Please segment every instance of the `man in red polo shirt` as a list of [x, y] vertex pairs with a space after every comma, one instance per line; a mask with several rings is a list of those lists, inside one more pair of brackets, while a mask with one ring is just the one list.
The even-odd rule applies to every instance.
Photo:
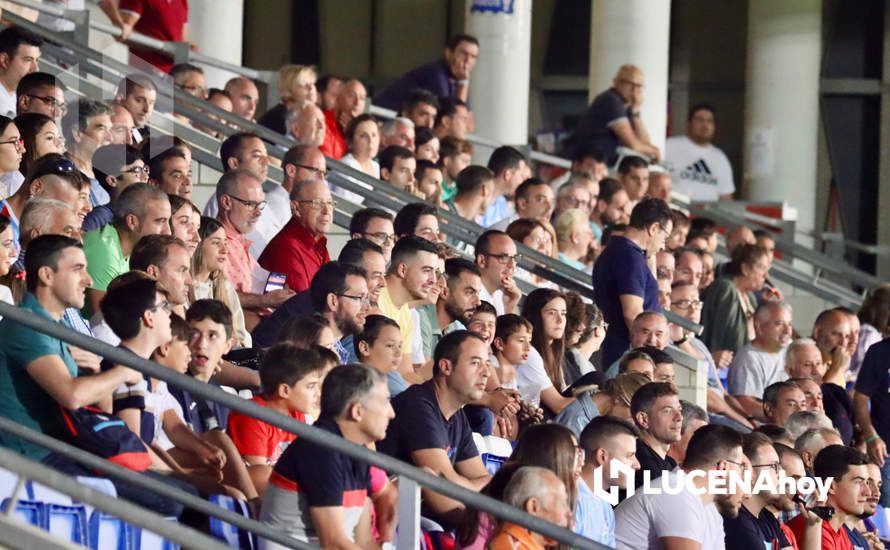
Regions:
[[346, 154], [347, 150], [344, 135], [346, 127], [353, 118], [363, 113], [366, 105], [367, 92], [364, 86], [359, 80], [354, 79], [346, 82], [338, 95], [333, 109], [324, 112], [326, 127], [324, 141], [320, 149], [324, 155], [338, 160]]
[[259, 259], [260, 266], [268, 271], [283, 273], [287, 275], [287, 286], [295, 292], [300, 292], [309, 288], [312, 278], [321, 266], [330, 261], [326, 236], [332, 222], [334, 203], [326, 182], [317, 180], [303, 180], [295, 182], [290, 195], [292, 211], [292, 217], [284, 227], [268, 244]]
[[[119, 39], [124, 42], [133, 31], [164, 41], [188, 42], [187, 24], [188, 18], [188, 0], [119, 0], [119, 5], [115, 6], [115, 0], [104, 0], [99, 4], [114, 24], [122, 29]], [[164, 73], [169, 73], [173, 63], [172, 58], [154, 51], [130, 46], [130, 65], [134, 64], [134, 58], [139, 58], [151, 64]]]

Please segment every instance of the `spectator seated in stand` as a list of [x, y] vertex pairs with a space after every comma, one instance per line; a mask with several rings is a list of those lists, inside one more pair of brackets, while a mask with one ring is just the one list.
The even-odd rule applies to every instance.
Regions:
[[125, 189], [136, 183], [147, 182], [149, 178], [149, 169], [142, 160], [140, 150], [134, 147], [126, 145], [107, 145], [99, 148], [93, 156], [93, 169], [97, 179], [109, 194], [111, 198], [111, 203], [94, 207], [84, 220], [82, 228], [84, 232], [95, 230], [112, 223], [114, 216], [112, 205], [121, 195]]
[[[283, 342], [270, 348], [263, 354], [260, 369], [262, 393], [253, 397], [251, 401], [305, 423], [307, 414], [311, 414], [317, 418], [320, 408], [322, 373], [328, 364], [319, 352], [313, 349], [303, 349], [292, 343]], [[261, 496], [265, 489], [273, 468], [289, 444], [296, 439], [296, 435], [233, 410], [229, 415], [228, 432], [248, 468], [248, 473]]]

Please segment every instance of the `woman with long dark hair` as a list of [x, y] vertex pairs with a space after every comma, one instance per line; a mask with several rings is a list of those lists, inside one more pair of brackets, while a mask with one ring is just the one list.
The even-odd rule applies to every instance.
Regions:
[[19, 130], [13, 120], [5, 116], [0, 116], [0, 178], [4, 183], [5, 189], [0, 190], [4, 199], [12, 194], [8, 181], [12, 175], [18, 173], [23, 156], [25, 152], [24, 143]]
[[[17, 260], [18, 250], [16, 242], [13, 236], [13, 229], [8, 217], [0, 215], [0, 277], [5, 277], [9, 272], [12, 265]], [[14, 303], [12, 293], [10, 288], [4, 285], [0, 285], [0, 301], [12, 304]]]
[[523, 304], [521, 315], [532, 324], [532, 343], [527, 362], [517, 367], [517, 385], [523, 400], [545, 408], [555, 416], [574, 400], [564, 397], [560, 393], [566, 388], [562, 368], [565, 353], [566, 301], [564, 294], [556, 290], [545, 288], [538, 288], [530, 293]]

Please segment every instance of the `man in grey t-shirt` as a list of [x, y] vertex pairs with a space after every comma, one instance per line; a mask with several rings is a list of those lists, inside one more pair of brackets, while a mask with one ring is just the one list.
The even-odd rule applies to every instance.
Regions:
[[775, 382], [786, 380], [788, 376], [784, 369], [785, 350], [790, 343], [792, 335], [792, 312], [787, 304], [779, 302], [765, 302], [756, 309], [753, 319], [755, 338], [735, 355], [729, 367], [728, 382], [728, 390], [731, 395], [735, 396], [748, 415], [759, 420], [764, 420], [761, 398], [766, 387]]

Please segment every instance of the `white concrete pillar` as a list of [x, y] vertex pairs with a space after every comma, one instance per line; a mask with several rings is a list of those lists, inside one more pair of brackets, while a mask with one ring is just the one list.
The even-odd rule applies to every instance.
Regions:
[[821, 45], [821, 0], [750, 0], [748, 15], [748, 47], [745, 101], [745, 138], [744, 165], [745, 195], [752, 200], [771, 201], [786, 201], [798, 210], [798, 228], [811, 231], [815, 225], [815, 217]]
[[671, 0], [592, 0], [591, 19], [589, 89], [589, 101], [610, 87], [619, 67], [625, 64], [632, 64], [641, 68], [645, 80], [644, 101], [641, 115], [653, 145], [663, 151], [666, 132], [668, 105], [667, 88], [668, 84]]
[[[477, 37], [480, 43], [480, 55], [471, 77], [470, 90], [470, 100], [475, 119], [476, 135], [501, 143], [519, 145], [528, 143], [528, 114], [532, 0], [518, 0], [504, 3], [468, 0], [467, 33]], [[513, 7], [511, 13], [483, 11], [480, 7], [500, 4]]]
[[[189, 0], [188, 38], [197, 44], [201, 53], [237, 65], [242, 64], [242, 55], [244, 16], [244, 0]], [[199, 64], [204, 70], [208, 87], [222, 87], [235, 73]]]

